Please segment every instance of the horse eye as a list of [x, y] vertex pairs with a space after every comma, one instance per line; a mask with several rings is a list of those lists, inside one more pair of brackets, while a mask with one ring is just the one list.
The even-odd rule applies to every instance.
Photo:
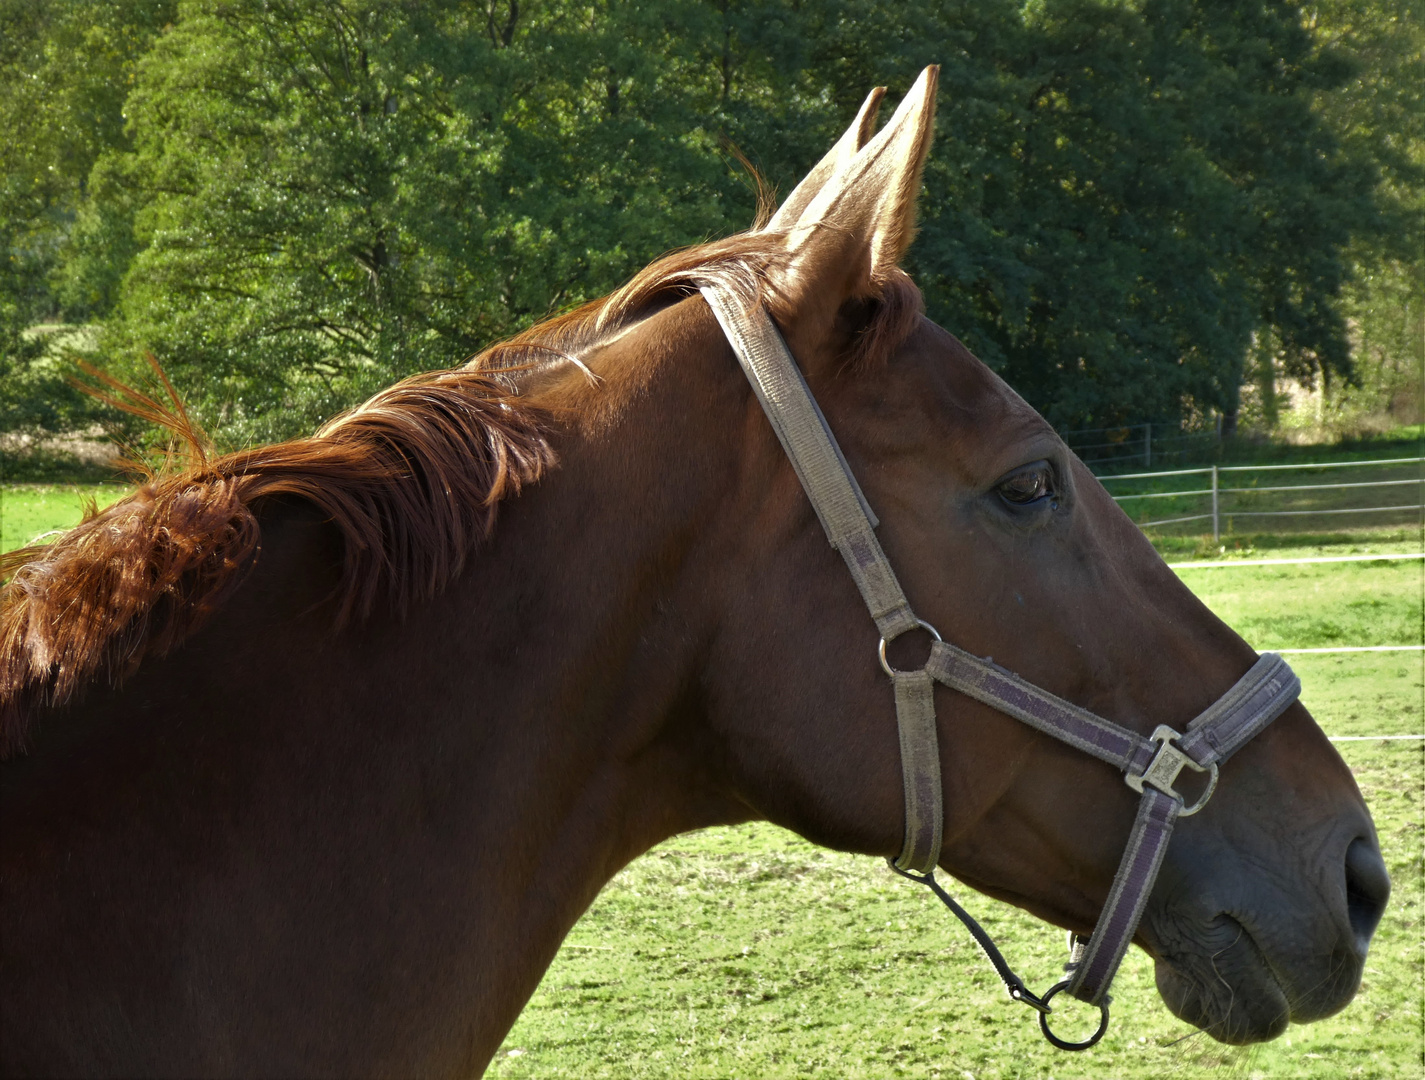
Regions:
[[999, 483], [997, 490], [1006, 501], [1016, 505], [1028, 505], [1041, 501], [1054, 495], [1053, 474], [1049, 465], [1045, 460], [1021, 467]]

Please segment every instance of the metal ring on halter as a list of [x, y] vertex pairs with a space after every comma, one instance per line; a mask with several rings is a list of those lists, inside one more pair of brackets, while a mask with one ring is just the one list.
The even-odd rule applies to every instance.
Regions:
[[[891, 667], [887, 659], [886, 652], [888, 644], [888, 638], [881, 637], [878, 652], [880, 663], [883, 669], [889, 676], [894, 677], [898, 674], [906, 674]], [[941, 636], [933, 626], [921, 619], [916, 619], [917, 628], [925, 630], [933, 636], [936, 641], [942, 641]], [[899, 633], [895, 637], [900, 637]]]
[[1146, 784], [1186, 805], [1186, 800], [1173, 786], [1184, 767], [1199, 773], [1207, 773], [1209, 778], [1206, 788], [1197, 800], [1190, 806], [1185, 806], [1177, 813], [1180, 818], [1191, 816], [1203, 808], [1213, 793], [1218, 781], [1218, 767], [1215, 761], [1206, 766], [1199, 765], [1175, 744], [1183, 736], [1168, 725], [1158, 725], [1150, 739], [1159, 746], [1157, 753], [1142, 774], [1128, 772], [1124, 778], [1128, 787], [1141, 794]]
[[1178, 818], [1184, 818], [1194, 815], [1205, 805], [1217, 786], [1218, 778], [1218, 764], [1214, 762], [1208, 765], [1209, 781], [1204, 791], [1194, 804], [1179, 811]]
[[[1100, 1041], [1109, 1026], [1109, 1006], [1106, 1002], [1100, 1004], [1101, 1019], [1098, 1028], [1087, 1040], [1080, 1042], [1072, 1042], [1056, 1036], [1050, 1029], [1048, 1021], [1048, 1012], [1040, 1012], [1039, 1021], [1042, 1032], [1050, 1043], [1060, 1049], [1070, 1051], [1078, 1051], [1090, 1048]], [[1066, 980], [1055, 985], [1044, 994], [1041, 1000], [1046, 1006], [1056, 994], [1068, 987], [1070, 981]]]

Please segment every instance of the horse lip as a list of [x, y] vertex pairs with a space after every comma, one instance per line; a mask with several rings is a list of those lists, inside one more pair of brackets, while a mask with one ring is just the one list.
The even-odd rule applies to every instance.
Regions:
[[[1287, 1026], [1292, 1011], [1290, 996], [1269, 958], [1245, 924], [1228, 912], [1221, 912], [1212, 920], [1215, 929], [1235, 930], [1227, 944], [1212, 952], [1209, 946], [1200, 952], [1174, 955], [1156, 952], [1157, 965], [1156, 980], [1159, 992], [1171, 1012], [1225, 1044], [1240, 1045], [1267, 1041], [1280, 1035]], [[1219, 970], [1216, 958], [1244, 944], [1249, 953], [1245, 963], [1235, 963], [1231, 984]], [[1276, 1006], [1270, 1012], [1259, 1008], [1265, 999], [1274, 999]], [[1252, 976], [1257, 985], [1249, 988], [1245, 976]], [[1199, 970], [1204, 957], [1207, 970]], [[1225, 1003], [1219, 990], [1226, 988]], [[1194, 944], [1207, 945], [1199, 939]]]

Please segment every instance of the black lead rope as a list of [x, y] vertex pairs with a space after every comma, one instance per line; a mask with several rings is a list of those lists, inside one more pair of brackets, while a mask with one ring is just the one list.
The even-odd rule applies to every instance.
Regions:
[[[1068, 979], [1058, 983], [1041, 997], [1030, 991], [1022, 980], [1010, 967], [1002, 954], [983, 927], [940, 886], [933, 873], [920, 874], [897, 867], [893, 858], [888, 858], [887, 863], [896, 874], [927, 886], [964, 925], [995, 969], [1011, 998], [1026, 1004], [1038, 1013], [1041, 1030], [1047, 1040], [1060, 1049], [1072, 1051], [1084, 1050], [1098, 1043], [1106, 1031], [1109, 1023], [1109, 998], [1099, 1005], [1101, 1015], [1099, 1027], [1086, 1041], [1074, 1042], [1057, 1037], [1049, 1028], [1048, 1017], [1053, 1011], [1049, 1003], [1054, 996], [1069, 985]], [[1068, 971], [1078, 966], [1071, 960]]]

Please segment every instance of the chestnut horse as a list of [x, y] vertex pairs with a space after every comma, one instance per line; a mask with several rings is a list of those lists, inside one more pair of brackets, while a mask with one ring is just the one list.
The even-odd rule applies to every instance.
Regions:
[[[611, 876], [652, 845], [684, 830], [764, 818], [838, 850], [886, 856], [901, 850], [905, 814], [894, 705], [876, 657], [877, 633], [697, 285], [712, 280], [773, 314], [881, 524], [879, 536], [917, 610], [950, 640], [1139, 733], [1187, 722], [1254, 665], [1255, 651], [1194, 598], [1047, 424], [956, 340], [921, 315], [918, 292], [901, 270], [933, 114], [933, 72], [887, 138], [868, 141], [880, 93], [765, 227], [662, 259], [609, 298], [541, 326], [458, 369], [407, 380], [301, 441], [197, 460], [11, 563], [0, 621], [0, 729], [6, 751], [0, 822], [0, 1063], [6, 1076], [470, 1076], [483, 1070], [574, 923]], [[1369, 814], [1348, 770], [1300, 703], [1225, 763], [1212, 803], [1178, 827], [1138, 932], [1170, 1010], [1227, 1042], [1261, 1041], [1350, 1001], [1389, 888]], [[1113, 770], [975, 700], [935, 687], [944, 805], [942, 867], [968, 885], [1084, 934], [1104, 904], [1137, 801]]]

